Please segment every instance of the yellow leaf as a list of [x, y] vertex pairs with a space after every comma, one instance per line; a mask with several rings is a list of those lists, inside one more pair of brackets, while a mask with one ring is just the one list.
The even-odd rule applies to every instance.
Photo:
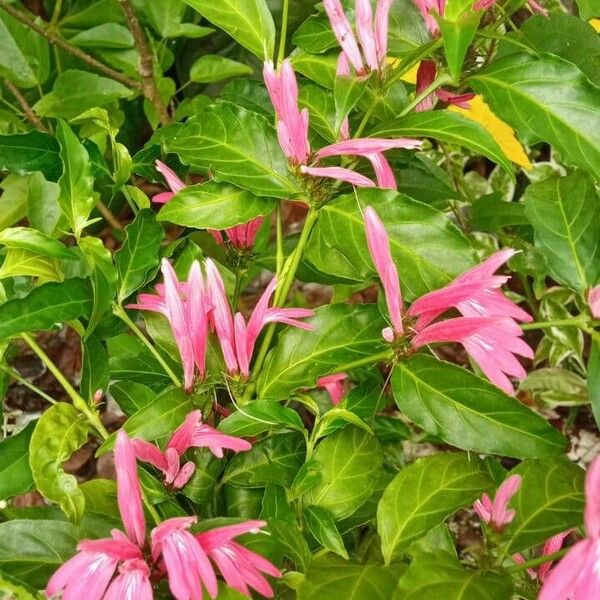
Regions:
[[494, 114], [486, 103], [485, 103], [480, 95], [476, 95], [473, 99], [469, 101], [470, 109], [465, 109], [451, 104], [448, 110], [456, 112], [482, 125], [492, 136], [510, 160], [520, 166], [528, 170], [532, 169], [532, 165], [523, 147], [517, 139], [512, 128]]
[[[417, 63], [410, 68], [405, 74], [401, 76], [401, 80], [412, 84], [416, 84], [417, 71], [420, 63]], [[389, 66], [393, 68], [399, 65], [401, 62], [398, 58], [388, 57], [387, 62]]]
[[600, 19], [594, 18], [589, 21], [590, 25], [598, 32], [600, 33]]

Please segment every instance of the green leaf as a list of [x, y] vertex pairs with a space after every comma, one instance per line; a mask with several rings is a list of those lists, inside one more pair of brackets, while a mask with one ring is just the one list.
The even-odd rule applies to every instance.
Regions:
[[308, 108], [309, 112], [309, 124], [311, 129], [315, 131], [326, 140], [333, 143], [338, 140], [338, 133], [335, 122], [336, 114], [334, 100], [330, 91], [326, 90], [320, 86], [309, 84], [304, 84], [299, 91], [299, 99], [298, 103], [300, 108]]
[[226, 434], [240, 437], [247, 436], [255, 436], [261, 433], [275, 429], [288, 428], [303, 431], [304, 426], [300, 417], [295, 410], [283, 406], [276, 402], [270, 401], [256, 400], [233, 413], [220, 422], [218, 429]]
[[322, 600], [334, 598], [360, 600], [364, 599], [375, 600], [389, 600], [398, 582], [399, 569], [397, 566], [391, 567], [384, 567], [373, 563], [361, 564], [327, 557], [313, 560], [298, 591], [297, 600]]
[[377, 137], [430, 137], [437, 140], [466, 147], [474, 152], [485, 156], [502, 167], [513, 177], [513, 168], [511, 162], [489, 132], [479, 124], [455, 112], [445, 110], [440, 111], [413, 113], [398, 118], [378, 127], [371, 135]]
[[0, 232], [0, 244], [10, 248], [17, 248], [24, 249], [53, 258], [71, 260], [76, 259], [76, 256], [72, 253], [59, 241], [45, 234], [33, 229], [22, 227], [6, 228]]
[[338, 304], [325, 306], [316, 310], [316, 316], [306, 321], [313, 325], [315, 329], [309, 332], [298, 329], [289, 328], [280, 333], [277, 344], [269, 353], [257, 382], [258, 395], [262, 400], [286, 398], [292, 391], [304, 386], [312, 387], [319, 377], [337, 370], [340, 365], [368, 356], [383, 348], [381, 330], [384, 325], [376, 306], [356, 304], [351, 306]]
[[98, 391], [106, 391], [110, 378], [108, 354], [101, 340], [97, 336], [91, 335], [83, 342], [81, 379], [80, 388], [82, 396], [89, 401], [93, 400], [94, 394]]
[[330, 513], [326, 510], [317, 506], [310, 506], [305, 509], [304, 514], [309, 530], [322, 547], [348, 560], [349, 556], [346, 550], [341, 536]]
[[122, 98], [130, 96], [132, 92], [128, 88], [112, 79], [100, 76], [90, 72], [71, 69], [61, 73], [56, 79], [52, 91], [44, 96], [33, 105], [33, 109], [40, 117], [57, 117], [67, 119], [71, 119], [75, 117], [89, 109], [100, 106], [104, 106]]
[[392, 387], [396, 403], [405, 414], [426, 431], [461, 449], [520, 458], [532, 458], [556, 455], [564, 451], [566, 439], [544, 419], [488, 382], [457, 366], [420, 353], [407, 360], [399, 362], [392, 375]]
[[62, 281], [63, 275], [61, 271], [57, 260], [26, 250], [19, 248], [14, 248], [7, 251], [4, 261], [0, 269], [0, 278], [16, 277], [21, 276], [37, 277], [39, 282], [52, 281]]
[[589, 399], [596, 424], [600, 424], [600, 335], [596, 333], [591, 336], [591, 346], [590, 353], [587, 365], [587, 383]]
[[458, 509], [469, 506], [485, 491], [489, 491], [493, 484], [486, 466], [478, 457], [459, 453], [440, 453], [417, 460], [399, 472], [386, 489], [378, 505], [377, 520], [377, 528], [381, 541], [382, 552], [387, 564], [402, 556], [415, 541], [426, 535], [428, 531], [442, 523]]
[[27, 216], [32, 227], [46, 234], [51, 235], [55, 232], [61, 217], [61, 210], [58, 203], [58, 199], [60, 192], [60, 186], [56, 183], [46, 180], [44, 176], [41, 172], [35, 172], [30, 175], [27, 193]]
[[366, 282], [375, 278], [377, 274], [368, 250], [362, 211], [367, 206], [372, 206], [383, 220], [389, 235], [392, 256], [398, 268], [403, 294], [406, 299], [411, 300], [427, 292], [444, 286], [455, 276], [473, 266], [472, 250], [468, 241], [442, 212], [393, 191], [371, 190], [356, 190], [356, 193], [342, 196], [328, 203], [321, 209], [319, 219], [313, 230], [305, 258], [320, 271], [345, 282]]
[[454, 82], [458, 83], [460, 78], [464, 61], [469, 47], [475, 36], [479, 23], [481, 13], [477, 11], [472, 12], [470, 11], [456, 20], [437, 17], [437, 21], [441, 31], [448, 68]]
[[134, 221], [125, 228], [127, 236], [122, 248], [116, 253], [115, 258], [119, 276], [118, 301], [120, 303], [142, 286], [155, 274], [160, 258], [158, 250], [164, 237], [163, 227], [157, 223], [155, 215], [151, 209], [144, 209], [138, 213]]
[[330, 90], [334, 88], [336, 76], [336, 69], [339, 52], [332, 52], [325, 54], [310, 54], [301, 50], [295, 50], [291, 57], [292, 64], [296, 72], [301, 74]]
[[62, 165], [59, 153], [60, 147], [55, 137], [40, 131], [34, 130], [24, 134], [0, 135], [0, 170], [7, 171], [20, 175], [37, 171], [41, 171], [46, 178], [51, 181], [57, 181], [62, 171]]
[[318, 445], [313, 455], [314, 460], [320, 465], [322, 478], [306, 495], [306, 502], [328, 510], [337, 521], [350, 516], [370, 497], [374, 490], [381, 470], [382, 460], [381, 450], [377, 441], [373, 436], [354, 426], [348, 426], [342, 430], [331, 435]]
[[600, 7], [597, 2], [597, 0], [576, 0], [581, 18], [587, 20], [591, 19], [595, 17], [600, 17]]
[[[152, 403], [145, 406], [128, 418], [122, 428], [132, 437], [143, 439], [149, 441], [154, 441], [160, 444], [168, 439], [176, 428], [182, 424], [188, 413], [194, 409], [190, 396], [178, 388], [170, 388], [155, 397]], [[100, 447], [97, 452], [98, 457], [112, 449], [117, 435], [113, 433]]]
[[190, 80], [199, 83], [212, 83], [221, 81], [226, 79], [243, 75], [248, 75], [253, 73], [252, 68], [247, 65], [219, 55], [203, 55], [194, 62], [190, 70]]
[[85, 502], [84, 497], [78, 486], [76, 477], [64, 472], [62, 464], [70, 458], [74, 452], [86, 443], [88, 439], [89, 425], [72, 405], [62, 402], [52, 406], [42, 414], [31, 437], [29, 458], [32, 474], [38, 490], [47, 498], [57, 503], [66, 515], [73, 521], [78, 522], [83, 514]]
[[211, 501], [216, 492], [215, 488], [218, 483], [218, 479], [224, 467], [223, 461], [216, 459], [210, 452], [199, 450], [193, 452], [193, 460], [195, 467], [193, 475], [189, 481], [182, 490], [183, 494], [197, 504], [202, 505]]
[[510, 553], [519, 552], [542, 543], [554, 535], [572, 528], [581, 526], [583, 521], [583, 510], [585, 505], [584, 484], [585, 472], [578, 466], [569, 461], [565, 456], [551, 459], [525, 461], [512, 470], [510, 474], [519, 474], [522, 478], [521, 487], [511, 502], [511, 506], [516, 512], [515, 518], [506, 529], [505, 536], [510, 542], [509, 549]]
[[144, 3], [144, 9], [152, 26], [162, 37], [167, 38], [184, 37], [197, 38], [204, 37], [214, 32], [214, 29], [197, 25], [193, 23], [182, 23], [182, 19], [185, 15], [187, 7], [182, 0], [163, 0], [159, 2]]
[[156, 394], [152, 389], [140, 383], [124, 380], [126, 381], [119, 381], [110, 385], [110, 393], [120, 408], [127, 416], [131, 416], [150, 404], [154, 401]]
[[576, 172], [568, 176], [550, 178], [538, 183], [530, 185], [526, 190], [524, 199], [526, 215], [534, 228], [536, 245], [546, 258], [550, 274], [557, 281], [581, 292], [600, 281], [600, 221], [597, 217], [600, 197], [596, 191], [592, 179], [583, 172]]
[[275, 41], [275, 26], [267, 4], [266, 0], [245, 0], [242, 5], [236, 0], [221, 0], [217, 3], [212, 0], [184, 0], [187, 4], [191, 6], [213, 24], [223, 29], [240, 44], [252, 52], [261, 60], [273, 57]]
[[25, 519], [8, 521], [0, 524], [0, 570], [35, 588], [40, 589], [44, 588], [53, 572], [75, 553], [76, 545], [79, 540], [74, 526], [70, 523], [64, 521], [37, 519]]
[[475, 91], [483, 95], [485, 101], [498, 116], [516, 129], [521, 140], [529, 145], [547, 140], [566, 161], [587, 170], [598, 178], [600, 174], [600, 128], [596, 127], [598, 89], [572, 64], [557, 57], [545, 56], [542, 60], [525, 54], [514, 54], [498, 60], [468, 80]]
[[0, 573], [0, 594], [4, 594], [7, 599], [14, 600], [42, 600], [43, 596], [32, 588], [26, 587], [25, 582], [17, 582], [17, 580], [12, 580], [9, 576], [4, 573]]
[[474, 228], [479, 231], [492, 232], [498, 232], [504, 228], [530, 224], [526, 216], [524, 203], [518, 202], [510, 202], [504, 201], [497, 192], [478, 198], [470, 207], [471, 222]]
[[31, 88], [41, 83], [32, 69], [26, 57], [9, 30], [3, 19], [0, 19], [0, 76], [9, 80], [16, 86], [20, 88]]
[[77, 47], [90, 48], [110, 48], [117, 49], [130, 48], [134, 46], [134, 39], [127, 27], [116, 23], [103, 23], [91, 28], [81, 31], [69, 39], [69, 43]]
[[162, 143], [165, 151], [177, 153], [182, 162], [211, 173], [216, 181], [226, 181], [247, 189], [259, 196], [295, 197], [303, 193], [299, 183], [291, 174], [288, 163], [279, 146], [274, 128], [267, 118], [227, 102], [209, 106], [198, 117], [193, 117], [183, 124], [174, 125], [158, 132], [156, 136]]
[[34, 484], [33, 478], [29, 464], [29, 443], [35, 426], [35, 422], [30, 422], [27, 426], [18, 433], [6, 438], [0, 442], [0, 500], [5, 500], [9, 498], [29, 491], [33, 488]]
[[438, 600], [442, 598], [446, 600], [505, 600], [513, 596], [513, 585], [511, 579], [507, 574], [491, 571], [477, 571], [464, 569], [455, 557], [443, 552], [416, 555], [401, 580], [392, 600]]
[[206, 182], [206, 183], [188, 186], [174, 196], [161, 210], [158, 216], [158, 221], [165, 221], [188, 227], [200, 229], [210, 229], [223, 230], [249, 221], [259, 216], [269, 215], [275, 208], [277, 203], [275, 199], [257, 196], [246, 190], [238, 188], [226, 183]]
[[73, 278], [59, 283], [47, 283], [36, 288], [23, 298], [16, 298], [0, 305], [0, 340], [25, 332], [51, 329], [55, 323], [67, 322], [75, 319], [89, 317], [92, 307], [91, 289], [87, 280], [77, 278]]
[[91, 171], [91, 165], [88, 153], [66, 122], [59, 120], [57, 128], [57, 136], [61, 149], [60, 154], [63, 164], [63, 173], [59, 180], [60, 191], [58, 202], [70, 225], [76, 237], [80, 237], [82, 231], [88, 223], [88, 219], [94, 204], [93, 179]]

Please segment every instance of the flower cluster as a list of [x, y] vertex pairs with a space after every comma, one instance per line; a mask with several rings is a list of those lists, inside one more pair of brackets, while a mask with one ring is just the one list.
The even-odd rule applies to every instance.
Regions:
[[[533, 358], [533, 350], [521, 339], [522, 330], [516, 321], [530, 322], [533, 318], [502, 293], [500, 287], [510, 278], [494, 274], [515, 252], [509, 248], [495, 253], [479, 265], [459, 276], [444, 288], [426, 294], [414, 302], [407, 311], [406, 316], [415, 320], [411, 328], [410, 346], [415, 349], [434, 343], [457, 342], [462, 345], [492, 383], [511, 395], [515, 392], [507, 375], [519, 378], [525, 377], [525, 370], [514, 355]], [[388, 236], [384, 226], [373, 207], [367, 207], [364, 216], [369, 251], [383, 286], [389, 315], [392, 326], [384, 329], [383, 336], [389, 343], [405, 335], [402, 298], [397, 270], [392, 258]], [[439, 316], [453, 308], [463, 316], [434, 322]]]
[[[119, 430], [115, 447], [115, 464], [117, 476], [118, 504], [125, 531], [113, 530], [111, 538], [81, 541], [78, 546], [79, 552], [60, 567], [49, 580], [45, 592], [48, 598], [61, 593], [64, 600], [86, 598], [90, 600], [120, 600], [127, 598], [138, 600], [151, 600], [153, 596], [152, 582], [167, 578], [171, 593], [176, 600], [202, 600], [204, 588], [212, 599], [216, 598], [218, 591], [217, 570], [221, 574], [228, 585], [246, 596], [251, 597], [250, 587], [266, 597], [273, 597], [273, 590], [262, 573], [280, 578], [281, 572], [267, 560], [234, 541], [235, 537], [247, 533], [256, 533], [267, 524], [263, 521], [248, 521], [235, 525], [215, 528], [195, 535], [189, 529], [198, 521], [196, 516], [171, 518], [157, 525], [147, 538], [141, 489], [136, 466], [136, 443], [131, 441], [124, 431]], [[183, 438], [202, 433], [196, 429], [192, 433], [190, 426], [198, 415], [194, 415], [174, 435], [170, 442], [170, 448], [180, 449], [185, 442]], [[228, 447], [227, 442], [214, 436], [212, 445]]]
[[130, 304], [128, 308], [162, 313], [168, 320], [180, 353], [184, 370], [184, 386], [188, 390], [193, 387], [196, 374], [202, 379], [206, 373], [206, 356], [208, 335], [213, 330], [216, 334], [222, 350], [224, 361], [230, 375], [248, 376], [254, 347], [260, 333], [265, 325], [276, 322], [310, 330], [312, 325], [296, 320], [312, 316], [313, 310], [297, 308], [281, 308], [268, 306], [277, 284], [276, 278], [272, 279], [259, 300], [247, 323], [242, 313], [233, 314], [221, 275], [213, 261], [207, 258], [204, 278], [198, 260], [193, 262], [186, 282], [180, 282], [169, 260], [163, 259], [161, 268], [165, 282], [156, 286], [156, 294], [140, 294], [136, 304]]

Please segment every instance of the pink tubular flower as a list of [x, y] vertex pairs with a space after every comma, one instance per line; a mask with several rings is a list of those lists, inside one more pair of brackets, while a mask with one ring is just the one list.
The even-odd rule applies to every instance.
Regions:
[[367, 177], [348, 169], [340, 167], [308, 167], [303, 165], [301, 168], [302, 173], [316, 177], [329, 178], [344, 181], [358, 187], [376, 187], [375, 183]]
[[281, 572], [273, 565], [261, 556], [247, 549], [232, 539], [246, 533], [255, 533], [267, 524], [263, 521], [248, 521], [235, 525], [216, 528], [196, 535], [197, 539], [204, 551], [214, 562], [228, 585], [247, 597], [251, 598], [250, 587], [262, 595], [269, 598], [273, 597], [273, 590], [261, 573], [276, 577], [281, 577]]
[[482, 498], [474, 503], [473, 508], [483, 522], [487, 523], [495, 530], [499, 532], [503, 530], [505, 526], [512, 522], [515, 516], [515, 511], [507, 508], [508, 504], [520, 487], [522, 479], [520, 475], [511, 475], [500, 485], [493, 502], [487, 494], [483, 494]]
[[[469, 101], [475, 97], [475, 93], [457, 94], [438, 88], [435, 92], [424, 99], [415, 108], [415, 112], [424, 112], [432, 109], [434, 104], [434, 93], [440, 101], [449, 104], [453, 104], [465, 109], [469, 109]], [[436, 77], [437, 69], [434, 61], [430, 60], [422, 60], [417, 71], [416, 93], [418, 95], [425, 91], [434, 81]]]
[[157, 170], [164, 176], [171, 191], [160, 193], [152, 197], [152, 201], [155, 203], [163, 204], [168, 202], [174, 195], [186, 187], [185, 183], [178, 177], [176, 173], [160, 160], [156, 160], [155, 165]]
[[123, 562], [119, 568], [119, 574], [114, 580], [108, 589], [105, 596], [105, 600], [153, 600], [153, 591], [149, 577], [150, 573], [149, 567], [145, 561], [138, 559], [131, 559]]
[[444, 16], [445, 10], [446, 0], [414, 0], [414, 2], [424, 19], [427, 28], [432, 36], [437, 36], [440, 32], [438, 24], [433, 14], [431, 13], [436, 13], [441, 16]]
[[[486, 10], [490, 8], [496, 4], [497, 0], [479, 0], [473, 4], [473, 10]], [[536, 12], [542, 14], [548, 18], [549, 12], [544, 8], [535, 0], [527, 0], [527, 4], [532, 12]]]
[[596, 600], [600, 595], [600, 457], [596, 457], [588, 470], [585, 483], [586, 503], [584, 515], [586, 538], [572, 546], [564, 558], [551, 571], [547, 576], [539, 596], [539, 600]]
[[345, 395], [345, 389], [344, 382], [348, 379], [348, 374], [344, 372], [322, 377], [316, 380], [316, 386], [324, 388], [329, 394], [331, 401], [334, 406], [339, 404]]
[[392, 324], [393, 333], [384, 329], [384, 337], [388, 339], [404, 333], [402, 321], [402, 300], [399, 279], [396, 267], [391, 255], [389, 239], [383, 224], [373, 207], [367, 207], [364, 212], [364, 219], [368, 246], [371, 257], [381, 280], [384, 290], [388, 311]]
[[348, 60], [354, 68], [358, 75], [362, 75], [365, 71], [359, 47], [349, 22], [345, 14], [340, 0], [323, 0], [323, 4], [331, 25], [333, 32]]
[[600, 285], [598, 285], [591, 289], [588, 294], [588, 303], [592, 316], [596, 319], [600, 319]]
[[153, 444], [141, 439], [133, 439], [132, 442], [137, 459], [152, 465], [164, 474], [166, 484], [176, 489], [183, 487], [193, 475], [196, 465], [190, 461], [181, 466], [181, 456], [191, 447], [201, 448], [206, 447], [218, 458], [223, 458], [223, 449], [230, 449], [236, 451], [248, 451], [252, 447], [250, 443], [240, 438], [223, 434], [212, 427], [201, 422], [202, 414], [198, 409], [189, 413], [183, 423], [172, 435], [164, 452], [159, 449]]
[[145, 294], [139, 295], [137, 304], [128, 305], [127, 308], [157, 312], [163, 314], [168, 320], [183, 363], [185, 389], [190, 391], [194, 382], [194, 373], [196, 368], [201, 378], [205, 376], [206, 344], [208, 332], [208, 318], [209, 306], [200, 268], [198, 261], [193, 262], [189, 272], [187, 282], [179, 282], [172, 265], [164, 258], [161, 267], [165, 283], [156, 287], [157, 295]]
[[[225, 231], [228, 240], [233, 246], [239, 250], [247, 250], [253, 247], [257, 234], [264, 220], [264, 217], [257, 217], [249, 222], [226, 229]], [[221, 232], [216, 230], [208, 230], [218, 244], [223, 245], [225, 241]]]

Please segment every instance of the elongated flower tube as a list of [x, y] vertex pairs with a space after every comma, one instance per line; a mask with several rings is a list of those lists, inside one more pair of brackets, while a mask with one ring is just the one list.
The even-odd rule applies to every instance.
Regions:
[[[540, 556], [551, 556], [561, 549], [565, 539], [571, 534], [571, 529], [551, 537], [544, 543], [541, 551]], [[552, 560], [542, 564], [536, 569], [532, 568], [528, 568], [527, 571], [531, 579], [536, 579], [543, 583], [548, 577], [554, 563]], [[525, 558], [519, 553], [512, 555], [513, 560], [518, 564], [522, 564], [526, 562]]]
[[340, 373], [334, 374], [318, 378], [315, 386], [324, 388], [330, 396], [331, 402], [334, 406], [339, 405], [345, 394], [345, 382], [348, 378], [348, 373]]
[[503, 530], [505, 526], [512, 522], [516, 514], [513, 509], [508, 509], [508, 504], [512, 498], [520, 488], [522, 480], [521, 475], [510, 475], [499, 487], [493, 501], [490, 498], [487, 494], [483, 494], [482, 498], [474, 503], [473, 508], [483, 522], [487, 523], [494, 529], [499, 532]]
[[595, 600], [600, 597], [600, 458], [596, 457], [587, 472], [585, 486], [586, 504], [584, 514], [584, 520], [586, 537], [571, 547], [568, 552], [546, 577], [539, 596], [539, 600]]
[[[229, 228], [224, 231], [228, 240], [233, 246], [239, 250], [247, 250], [253, 247], [255, 242], [256, 236], [262, 225], [264, 218], [258, 217], [246, 223]], [[225, 243], [222, 232], [214, 230], [208, 230], [217, 243], [221, 245]]]
[[308, 167], [303, 165], [301, 168], [301, 172], [314, 177], [334, 179], [346, 182], [359, 187], [364, 187], [368, 188], [372, 187], [376, 187], [376, 185], [371, 179], [352, 170], [340, 167]]
[[418, 9], [423, 17], [426, 26], [432, 36], [438, 36], [440, 32], [438, 24], [433, 14], [431, 13], [436, 13], [441, 16], [444, 16], [445, 10], [446, 0], [413, 0]]
[[331, 25], [334, 34], [337, 40], [357, 74], [362, 75], [366, 70], [364, 65], [359, 47], [350, 23], [345, 14], [340, 0], [323, 0], [323, 4]]
[[139, 439], [133, 439], [132, 442], [137, 459], [152, 465], [163, 473], [166, 484], [178, 489], [184, 486], [193, 475], [195, 468], [194, 462], [190, 461], [181, 466], [181, 457], [190, 448], [207, 448], [218, 458], [223, 458], [223, 449], [229, 449], [235, 451], [248, 451], [252, 447], [250, 443], [240, 438], [224, 434], [202, 422], [202, 414], [198, 409], [189, 413], [183, 423], [178, 427], [169, 440], [164, 452], [149, 442]]
[[[490, 8], [496, 4], [497, 0], [479, 0], [473, 4], [473, 10], [486, 10]], [[535, 0], [527, 0], [527, 4], [532, 12], [536, 12], [545, 16], [548, 17], [548, 11]]]
[[156, 287], [157, 295], [145, 294], [139, 295], [137, 304], [128, 305], [127, 308], [157, 312], [162, 314], [167, 318], [180, 353], [184, 371], [184, 386], [188, 391], [193, 387], [196, 368], [201, 378], [205, 376], [206, 348], [209, 321], [208, 323], [209, 304], [198, 260], [193, 262], [189, 272], [187, 282], [179, 282], [176, 273], [168, 260], [162, 259], [161, 268], [165, 283]]
[[[436, 91], [428, 96], [415, 107], [415, 112], [424, 112], [432, 109], [434, 104], [434, 94], [441, 101], [448, 104], [452, 104], [466, 109], [470, 108], [469, 101], [475, 97], [475, 93], [456, 94], [439, 87]], [[417, 96], [423, 92], [435, 81], [437, 70], [435, 62], [431, 60], [424, 60], [420, 62], [417, 72], [416, 89]]]
[[164, 177], [170, 190], [169, 192], [162, 192], [152, 197], [152, 202], [160, 204], [166, 203], [177, 193], [187, 186], [176, 174], [176, 173], [160, 160], [156, 160], [155, 164], [156, 168]]

